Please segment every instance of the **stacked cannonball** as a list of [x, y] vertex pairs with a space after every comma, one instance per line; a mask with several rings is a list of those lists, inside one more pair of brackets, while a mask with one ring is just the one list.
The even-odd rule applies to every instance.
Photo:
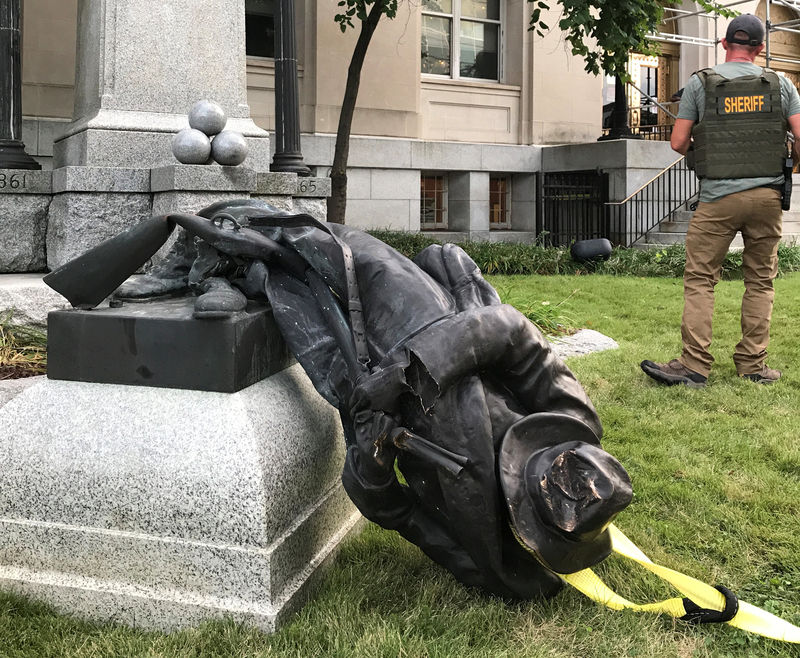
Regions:
[[223, 110], [216, 102], [202, 99], [193, 105], [188, 115], [190, 128], [182, 130], [176, 134], [172, 141], [172, 152], [179, 162], [186, 164], [211, 164], [215, 162], [221, 165], [234, 166], [241, 164], [247, 156], [248, 147], [243, 135], [238, 132], [224, 129], [227, 119]]

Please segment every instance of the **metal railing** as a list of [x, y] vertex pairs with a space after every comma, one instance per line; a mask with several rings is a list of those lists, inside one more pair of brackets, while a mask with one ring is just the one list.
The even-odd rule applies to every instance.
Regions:
[[[652, 141], [670, 141], [673, 126], [672, 122], [667, 124], [643, 125], [634, 126], [630, 128], [631, 134], [637, 136], [641, 139]], [[602, 135], [607, 136], [610, 132], [611, 128], [602, 128]]]
[[622, 201], [605, 203], [608, 225], [611, 234], [616, 237], [610, 241], [625, 246], [633, 246], [699, 192], [699, 185], [695, 173], [686, 165], [685, 158], [682, 157]]
[[630, 247], [639, 241], [698, 193], [699, 187], [696, 176], [681, 157], [622, 201], [608, 201], [608, 174], [598, 171], [558, 172], [546, 172], [539, 175], [539, 200], [537, 233], [543, 243], [552, 246], [567, 246], [573, 241], [596, 238], [608, 238], [614, 245]]

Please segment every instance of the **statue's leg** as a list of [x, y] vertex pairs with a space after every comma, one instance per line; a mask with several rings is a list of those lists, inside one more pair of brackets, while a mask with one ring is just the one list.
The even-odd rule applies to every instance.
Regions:
[[114, 294], [116, 298], [145, 300], [150, 298], [173, 295], [179, 295], [187, 292], [189, 287], [188, 276], [193, 263], [197, 256], [197, 250], [194, 238], [181, 228], [175, 241], [164, 259], [160, 261], [145, 274], [132, 276], [119, 287]]
[[200, 319], [223, 319], [246, 308], [247, 297], [231, 283], [240, 273], [240, 269], [231, 258], [219, 252], [204, 241], [198, 241], [196, 250], [197, 256], [194, 261], [188, 276], [189, 288], [198, 295], [195, 305], [193, 317]]
[[469, 255], [456, 245], [448, 243], [443, 245], [430, 245], [420, 252], [412, 261], [453, 295], [460, 311], [492, 305], [501, 304], [499, 296], [492, 286], [483, 278], [478, 267]]

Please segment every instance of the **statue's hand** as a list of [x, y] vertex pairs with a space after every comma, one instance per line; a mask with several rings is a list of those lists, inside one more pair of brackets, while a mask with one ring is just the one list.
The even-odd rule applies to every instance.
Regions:
[[359, 410], [366, 409], [395, 413], [402, 395], [413, 391], [406, 381], [405, 370], [408, 364], [398, 363], [377, 369], [370, 373], [364, 375], [358, 379], [350, 401], [351, 414], [353, 418]]
[[394, 418], [389, 415], [379, 411], [361, 410], [352, 415], [359, 458], [359, 467], [360, 475], [366, 480], [373, 483], [381, 483], [386, 482], [392, 474], [397, 449], [392, 442], [390, 437], [397, 424]]

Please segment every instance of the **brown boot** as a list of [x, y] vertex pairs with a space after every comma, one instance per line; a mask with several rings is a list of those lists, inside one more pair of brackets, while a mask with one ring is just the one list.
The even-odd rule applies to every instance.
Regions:
[[780, 371], [769, 368], [766, 364], [762, 364], [761, 369], [755, 373], [741, 374], [740, 377], [755, 382], [763, 384], [771, 384], [777, 381], [781, 378], [782, 374]]
[[168, 296], [179, 296], [189, 292], [189, 283], [188, 276], [193, 263], [197, 257], [197, 250], [193, 236], [182, 230], [165, 257], [161, 260], [145, 274], [135, 275], [128, 278], [114, 293], [115, 298], [130, 301], [146, 301], [156, 298]]
[[674, 359], [666, 363], [657, 363], [647, 360], [641, 362], [640, 366], [643, 371], [652, 378], [660, 383], [671, 385], [683, 384], [691, 388], [700, 388], [705, 387], [708, 378], [700, 374], [687, 368], [678, 359]]

